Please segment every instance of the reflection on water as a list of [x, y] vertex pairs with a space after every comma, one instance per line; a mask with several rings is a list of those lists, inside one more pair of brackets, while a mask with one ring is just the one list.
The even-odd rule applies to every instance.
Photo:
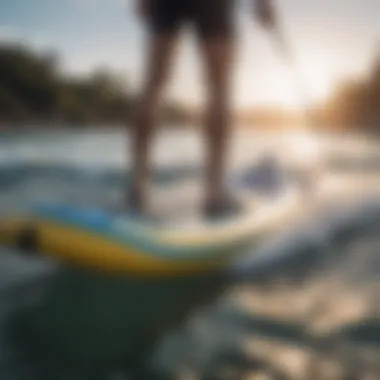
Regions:
[[[380, 285], [380, 163], [377, 143], [362, 140], [329, 136], [318, 139], [323, 165], [318, 178], [318, 200], [311, 204], [300, 203], [300, 223], [286, 228], [286, 232], [254, 254], [267, 260], [265, 270], [257, 273], [250, 283], [228, 289], [227, 293], [192, 317], [186, 325], [167, 334], [168, 338], [160, 343], [152, 364], [155, 369], [183, 378], [225, 379], [254, 378], [283, 379], [376, 379], [380, 377], [380, 306], [378, 300]], [[169, 297], [158, 296], [152, 310], [139, 310], [137, 293], [142, 289], [156, 284], [126, 284], [126, 279], [98, 280], [95, 286], [90, 276], [63, 270], [59, 265], [2, 248], [0, 255], [0, 378], [5, 380], [42, 379], [121, 379], [134, 365], [125, 358], [133, 358], [137, 361], [144, 351], [144, 340], [155, 327], [169, 322], [160, 319], [159, 309], [168, 310], [180, 289], [167, 284], [173, 291]], [[84, 133], [61, 132], [52, 135], [10, 136], [0, 142], [0, 210], [2, 214], [24, 209], [33, 200], [64, 199], [75, 203], [117, 207], [123, 198], [123, 187], [128, 181], [128, 175], [123, 170], [127, 142], [117, 133]], [[231, 171], [252, 164], [262, 152], [275, 151], [288, 174], [297, 179], [297, 174], [313, 157], [309, 136], [285, 134], [271, 135], [241, 133], [234, 143]], [[201, 173], [202, 150], [197, 137], [187, 134], [167, 134], [158, 142], [155, 152], [156, 168], [154, 176], [155, 186], [174, 186], [181, 177], [198, 177]], [[78, 331], [83, 341], [60, 328], [87, 325], [87, 331]], [[97, 321], [106, 317], [114, 324], [95, 334]], [[86, 307], [82, 315], [93, 314], [84, 324], [74, 312]], [[57, 342], [56, 351], [47, 353], [43, 344], [50, 341]], [[135, 328], [131, 330], [123, 321], [135, 314]], [[42, 303], [47, 292], [55, 292], [48, 303]], [[129, 300], [134, 297], [136, 301], [132, 313]], [[50, 336], [38, 335], [38, 331], [50, 331]], [[142, 318], [146, 328], [141, 330]]]

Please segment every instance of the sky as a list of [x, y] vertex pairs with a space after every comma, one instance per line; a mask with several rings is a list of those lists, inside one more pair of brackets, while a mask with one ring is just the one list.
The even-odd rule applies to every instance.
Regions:
[[[37, 49], [54, 49], [62, 55], [64, 69], [72, 73], [85, 73], [95, 68], [105, 66], [126, 74], [131, 87], [138, 89], [141, 82], [144, 53], [144, 28], [134, 14], [134, 0], [0, 0], [0, 40], [24, 40]], [[296, 69], [313, 102], [323, 101], [332, 91], [336, 83], [347, 77], [364, 75], [374, 58], [376, 49], [380, 49], [380, 0], [276, 0], [288, 43], [296, 60]], [[276, 105], [293, 107], [299, 103], [298, 90], [291, 66], [283, 59], [270, 35], [261, 29], [252, 17], [246, 0], [241, 6], [237, 15], [238, 39], [234, 77], [233, 99], [238, 107], [253, 107], [259, 105]], [[202, 84], [202, 66], [197, 54], [196, 44], [189, 31], [185, 31], [167, 93], [169, 97], [194, 105], [200, 104], [204, 95]]]

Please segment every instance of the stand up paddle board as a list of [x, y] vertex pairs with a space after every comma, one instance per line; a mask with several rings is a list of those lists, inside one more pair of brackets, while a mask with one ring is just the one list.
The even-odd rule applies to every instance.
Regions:
[[174, 276], [198, 273], [219, 268], [226, 265], [238, 255], [243, 254], [247, 249], [260, 243], [272, 233], [274, 229], [278, 228], [294, 206], [294, 193], [288, 193], [259, 203], [252, 194], [240, 191], [238, 195], [243, 205], [244, 212], [228, 220], [211, 223], [199, 218], [195, 221], [177, 218], [162, 219], [158, 222], [151, 220], [143, 221], [132, 216], [89, 207], [77, 207], [57, 202], [47, 202], [34, 205], [29, 212], [17, 217], [10, 218], [0, 221], [0, 242], [12, 246], [49, 256], [60, 262], [93, 270], [124, 275], [147, 276]]

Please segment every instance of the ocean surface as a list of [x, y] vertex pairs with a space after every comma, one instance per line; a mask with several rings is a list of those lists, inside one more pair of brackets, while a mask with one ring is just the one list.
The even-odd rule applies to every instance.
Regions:
[[[247, 284], [231, 288], [217, 300], [191, 317], [184, 328], [173, 332], [158, 348], [153, 360], [154, 366], [182, 378], [227, 379], [380, 379], [380, 141], [369, 137], [332, 134], [317, 135], [300, 131], [274, 133], [239, 131], [232, 138], [229, 165], [229, 178], [259, 165], [263, 155], [274, 157], [286, 181], [294, 186], [312, 188], [312, 195], [301, 199], [297, 208], [298, 222], [284, 227], [281, 234], [265, 244], [251, 255], [264, 261], [273, 260], [271, 270]], [[55, 200], [116, 210], [122, 205], [128, 183], [129, 141], [123, 130], [109, 128], [102, 130], [69, 130], [10, 133], [0, 136], [0, 216], [11, 215], [25, 209], [33, 202]], [[53, 274], [59, 264], [40, 258], [29, 258], [14, 250], [0, 246], [0, 380], [32, 379], [33, 362], [25, 362], [14, 350], [8, 336], [9, 319], [17, 309], [37, 301], [39, 294], [30, 284]], [[151, 198], [159, 197], [159, 203], [176, 212], [189, 207], [197, 207], [192, 191], [184, 192], [182, 184], [190, 179], [201, 189], [205, 152], [200, 135], [189, 131], [166, 131], [157, 137], [152, 155], [153, 167]], [[116, 369], [101, 379], [124, 379]], [[71, 378], [85, 380], [79, 376]]]

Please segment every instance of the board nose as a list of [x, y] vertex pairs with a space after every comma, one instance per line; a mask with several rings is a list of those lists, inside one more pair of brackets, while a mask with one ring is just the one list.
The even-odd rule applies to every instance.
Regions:
[[20, 250], [24, 252], [31, 253], [38, 251], [39, 245], [39, 236], [38, 229], [33, 225], [26, 225], [26, 226], [22, 228], [17, 237], [16, 245]]

